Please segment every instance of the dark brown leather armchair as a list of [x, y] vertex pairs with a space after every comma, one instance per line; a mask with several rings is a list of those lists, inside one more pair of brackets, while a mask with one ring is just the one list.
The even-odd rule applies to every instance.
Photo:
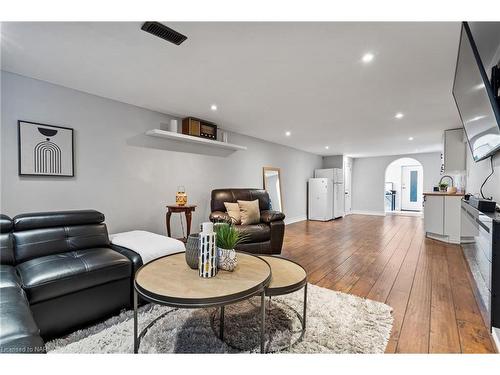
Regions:
[[235, 249], [257, 254], [280, 254], [282, 247], [285, 227], [284, 222], [285, 215], [280, 212], [270, 210], [270, 201], [268, 193], [264, 190], [260, 189], [217, 189], [212, 191], [211, 196], [211, 209], [210, 220], [214, 222], [230, 220], [225, 207], [224, 202], [237, 203], [238, 200], [252, 201], [258, 199], [260, 211], [260, 223], [252, 225], [236, 225], [236, 229], [245, 234], [247, 238], [245, 242], [238, 245]]

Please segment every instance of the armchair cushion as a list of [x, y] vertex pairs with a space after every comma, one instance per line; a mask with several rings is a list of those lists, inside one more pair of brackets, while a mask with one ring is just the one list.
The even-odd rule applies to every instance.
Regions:
[[234, 226], [241, 235], [245, 236], [245, 241], [242, 243], [251, 243], [269, 241], [271, 237], [271, 229], [268, 224], [260, 223], [261, 224], [249, 225], [240, 225]]
[[267, 210], [263, 211], [262, 210], [260, 214], [261, 220], [261, 222], [266, 223], [271, 223], [269, 222], [284, 220], [285, 216], [282, 212]]

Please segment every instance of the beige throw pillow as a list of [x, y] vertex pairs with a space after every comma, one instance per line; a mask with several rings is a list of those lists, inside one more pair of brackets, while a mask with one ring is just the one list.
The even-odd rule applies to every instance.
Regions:
[[238, 203], [236, 203], [224, 202], [225, 207], [227, 212], [231, 219], [232, 219], [233, 223], [238, 225], [241, 224], [241, 220], [240, 209]]
[[259, 199], [252, 201], [243, 201], [239, 200], [237, 201], [239, 206], [241, 218], [241, 224], [244, 225], [258, 224], [260, 222], [260, 218]]

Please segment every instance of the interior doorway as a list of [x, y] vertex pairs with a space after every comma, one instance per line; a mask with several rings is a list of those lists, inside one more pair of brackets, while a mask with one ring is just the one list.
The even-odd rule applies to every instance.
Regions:
[[406, 211], [422, 211], [422, 198], [423, 194], [422, 187], [422, 182], [423, 172], [421, 164], [420, 166], [402, 166], [401, 185], [402, 192], [401, 193], [401, 210]]
[[423, 191], [423, 167], [421, 163], [412, 158], [400, 158], [390, 163], [387, 167], [385, 173], [384, 204], [386, 213], [419, 213], [422, 211]]
[[351, 214], [352, 208], [352, 196], [351, 192], [352, 174], [352, 158], [348, 157], [344, 157], [344, 188], [345, 192], [344, 203], [344, 209], [345, 215]]

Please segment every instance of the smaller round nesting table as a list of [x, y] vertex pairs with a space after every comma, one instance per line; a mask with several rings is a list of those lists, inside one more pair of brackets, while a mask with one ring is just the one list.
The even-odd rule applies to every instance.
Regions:
[[[302, 328], [300, 332], [300, 336], [291, 346], [302, 340], [306, 329], [307, 303], [307, 274], [304, 268], [299, 264], [293, 261], [279, 256], [263, 255], [258, 256], [268, 264], [271, 270], [271, 279], [264, 292], [265, 296], [269, 297], [269, 308], [271, 305], [271, 297], [289, 294], [297, 291], [303, 288], [304, 292], [303, 302], [302, 315], [293, 308], [292, 309], [301, 323]], [[224, 305], [220, 310], [220, 334], [219, 338], [224, 341], [223, 331], [224, 323]], [[242, 349], [237, 347], [233, 346], [227, 342], [225, 343], [235, 349]], [[280, 351], [286, 348], [281, 348]]]
[[302, 335], [304, 334], [306, 327], [307, 294], [307, 273], [301, 265], [288, 259], [277, 256], [265, 256], [263, 255], [259, 257], [267, 262], [271, 268], [271, 281], [265, 290], [265, 295], [270, 297], [288, 294], [304, 288], [303, 309], [302, 317], [297, 314], [302, 324]]

